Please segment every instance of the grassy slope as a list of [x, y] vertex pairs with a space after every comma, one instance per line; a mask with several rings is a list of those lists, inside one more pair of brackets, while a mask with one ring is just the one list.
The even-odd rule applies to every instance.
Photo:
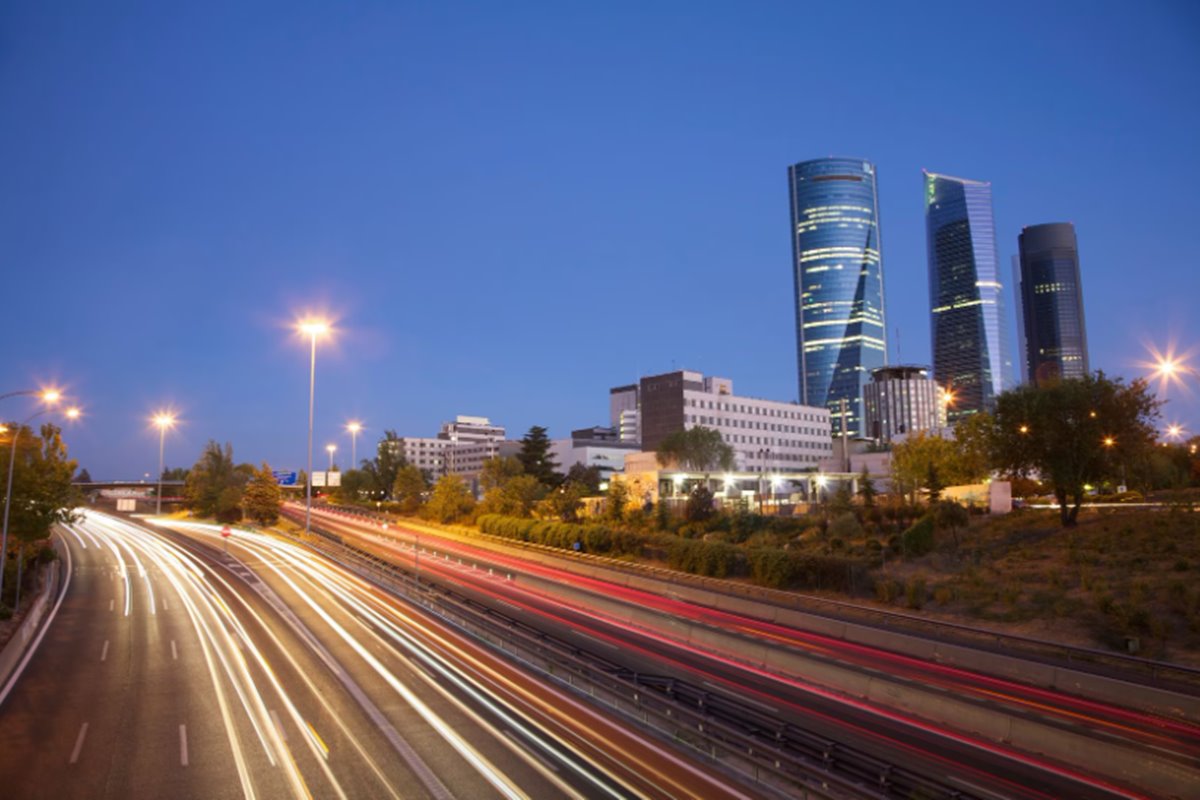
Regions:
[[975, 520], [969, 530], [959, 532], [961, 543], [956, 547], [949, 532], [939, 532], [937, 550], [926, 557], [888, 566], [876, 576], [895, 580], [891, 601], [900, 606], [921, 607], [934, 616], [984, 624], [1026, 634], [1084, 645], [1124, 649], [1127, 637], [1138, 637], [1141, 655], [1200, 665], [1200, 514], [1181, 511], [1113, 510], [1081, 513], [1078, 528], [1065, 530], [1058, 525], [1057, 512], [1021, 512], [1002, 518]]

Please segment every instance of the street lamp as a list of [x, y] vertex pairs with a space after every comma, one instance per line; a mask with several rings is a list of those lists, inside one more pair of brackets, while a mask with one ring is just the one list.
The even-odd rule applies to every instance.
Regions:
[[174, 415], [166, 411], [160, 411], [153, 416], [151, 422], [159, 429], [160, 437], [158, 480], [158, 484], [156, 496], [156, 515], [161, 515], [161, 504], [164, 463], [165, 434], [167, 430], [174, 427], [176, 420]]
[[[61, 393], [53, 389], [41, 391], [40, 398], [47, 407], [33, 414], [22, 423], [17, 424], [12, 433], [12, 439], [10, 449], [10, 461], [8, 470], [2, 529], [0, 533], [0, 598], [3, 598], [4, 565], [7, 555], [7, 545], [9, 514], [10, 510], [17, 443], [23, 428], [36, 418], [52, 410], [53, 406], [61, 399]], [[81, 415], [78, 408], [73, 407], [66, 410], [65, 414], [70, 419], [75, 420]]]
[[330, 326], [327, 321], [314, 318], [309, 318], [297, 324], [297, 330], [310, 338], [310, 372], [307, 453], [306, 505], [305, 514], [305, 533], [309, 535], [311, 528], [312, 447], [315, 391], [315, 359], [317, 338], [326, 335], [330, 332]]
[[334, 454], [336, 450], [336, 445], [331, 443], [326, 446], [326, 450], [329, 456], [329, 471], [332, 472], [334, 464], [333, 465]]
[[357, 469], [356, 446], [356, 439], [358, 434], [363, 428], [362, 424], [357, 421], [351, 421], [346, 426], [346, 430], [351, 434], [352, 442], [352, 450], [351, 469]]

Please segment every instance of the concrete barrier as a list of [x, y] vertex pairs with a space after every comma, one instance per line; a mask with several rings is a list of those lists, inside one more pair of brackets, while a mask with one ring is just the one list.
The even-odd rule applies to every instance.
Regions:
[[0, 688], [6, 686], [36, 634], [54, 596], [54, 590], [57, 586], [60, 567], [60, 562], [54, 561], [48, 569], [48, 575], [30, 609], [12, 636], [0, 652]]

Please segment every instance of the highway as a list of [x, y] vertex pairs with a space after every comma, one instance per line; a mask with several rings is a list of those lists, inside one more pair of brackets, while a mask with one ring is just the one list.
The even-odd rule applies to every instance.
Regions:
[[[850, 644], [581, 576], [422, 531], [420, 569], [424, 580], [444, 582], [535, 627], [575, 641], [634, 670], [677, 677], [770, 710], [772, 714], [886, 760], [946, 778], [948, 784], [981, 796], [1074, 797], [1138, 797], [1150, 795], [1133, 783], [1101, 778], [1063, 764], [832, 692], [799, 676], [784, 676], [752, 668], [727, 654], [683, 644], [640, 626], [635, 629], [610, 610], [614, 600], [662, 613], [664, 631], [680, 618], [737, 631], [750, 639], [800, 649], [819, 658], [961, 694], [1019, 714], [1133, 748], [1156, 771], [1174, 771], [1185, 787], [1196, 773], [1200, 728], [1189, 722], [1170, 720]], [[316, 514], [317, 523], [413, 569], [415, 534], [323, 511]], [[513, 576], [514, 580], [494, 581], [493, 572]]]
[[46, 636], [0, 705], [0, 769], [7, 798], [142, 797], [463, 797], [753, 797], [685, 756], [510, 664], [457, 632], [302, 548], [274, 537], [240, 531], [226, 544], [215, 527], [185, 522], [157, 530], [91, 512], [62, 536], [68, 578]]

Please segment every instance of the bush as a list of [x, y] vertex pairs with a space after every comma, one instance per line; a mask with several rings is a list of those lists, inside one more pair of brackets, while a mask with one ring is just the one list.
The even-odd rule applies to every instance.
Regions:
[[918, 610], [922, 608], [926, 598], [926, 587], [925, 580], [919, 577], [909, 578], [905, 589], [906, 603], [908, 608]]
[[926, 515], [915, 523], [902, 534], [901, 541], [903, 552], [908, 556], [919, 556], [924, 555], [932, 551], [934, 547], [934, 523], [931, 516]]
[[831, 537], [845, 541], [858, 539], [863, 536], [864, 531], [855, 514], [850, 511], [837, 516], [830, 525], [827, 532]]

